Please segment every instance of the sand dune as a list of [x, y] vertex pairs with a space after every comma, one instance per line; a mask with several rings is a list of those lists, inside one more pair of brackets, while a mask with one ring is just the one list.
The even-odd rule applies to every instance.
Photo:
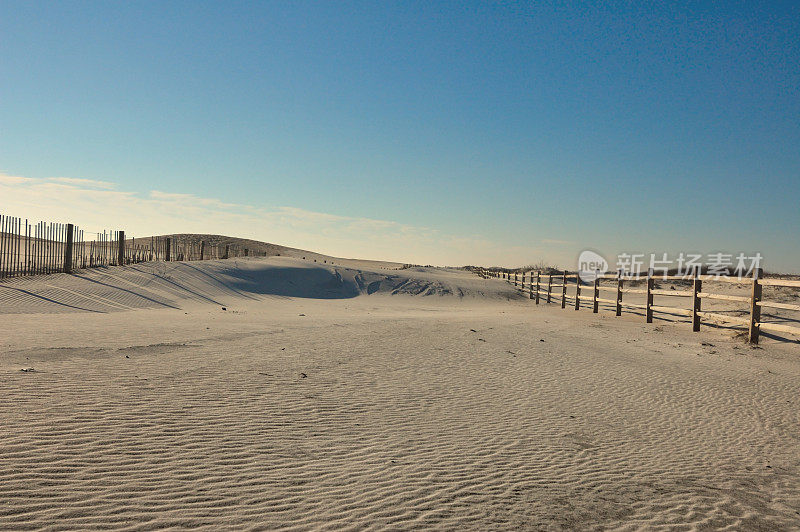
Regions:
[[146, 263], [120, 268], [113, 267], [80, 271], [74, 275], [57, 274], [44, 277], [16, 279], [0, 285], [0, 305], [2, 313], [105, 312], [149, 308], [178, 308], [189, 301], [225, 305], [241, 299], [258, 300], [269, 296], [327, 299], [351, 298], [364, 294], [401, 294], [431, 296], [453, 296], [494, 300], [525, 299], [513, 287], [500, 283], [487, 284], [482, 280], [455, 269], [415, 268], [400, 270], [364, 269], [364, 263], [349, 261], [350, 267], [318, 263], [287, 257], [268, 257], [195, 262]]
[[182, 528], [235, 529], [638, 529], [679, 530], [713, 528], [784, 530], [800, 528], [800, 362], [794, 345], [770, 344], [756, 350], [714, 329], [692, 334], [681, 324], [647, 325], [632, 317], [619, 318], [534, 305], [502, 281], [481, 279], [462, 271], [430, 269], [387, 270], [311, 263], [291, 257], [179, 264], [149, 264], [0, 284], [0, 310], [6, 333], [0, 342], [0, 529]]

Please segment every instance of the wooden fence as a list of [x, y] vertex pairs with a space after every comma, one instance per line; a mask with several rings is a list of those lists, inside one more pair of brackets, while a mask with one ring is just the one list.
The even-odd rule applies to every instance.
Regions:
[[78, 269], [131, 264], [150, 261], [188, 261], [218, 259], [252, 255], [264, 255], [264, 252], [255, 252], [234, 243], [224, 244], [214, 244], [185, 235], [150, 237], [144, 239], [126, 238], [125, 231], [106, 231], [94, 234], [92, 240], [75, 224], [38, 222], [34, 225], [25, 219], [0, 214], [0, 279], [23, 276], [64, 272], [69, 273]]
[[[800, 280], [763, 278], [763, 270], [756, 268], [751, 278], [728, 277], [696, 274], [692, 277], [674, 276], [653, 276], [653, 270], [649, 271], [646, 279], [633, 281], [620, 272], [615, 275], [599, 275], [591, 282], [582, 281], [578, 272], [544, 273], [540, 271], [515, 272], [492, 270], [479, 270], [479, 276], [504, 279], [525, 293], [538, 304], [558, 301], [563, 309], [568, 304], [578, 310], [587, 305], [596, 314], [601, 304], [605, 304], [614, 310], [616, 316], [620, 316], [625, 309], [636, 309], [644, 312], [646, 322], [651, 324], [656, 313], [689, 317], [694, 331], [699, 331], [702, 323], [714, 320], [746, 329], [750, 343], [758, 343], [761, 331], [800, 335], [800, 327], [762, 320], [762, 308], [800, 311], [800, 305], [762, 299], [763, 287], [777, 287], [800, 288]], [[747, 316], [737, 316], [703, 310], [703, 300], [719, 300], [746, 305]], [[735, 295], [714, 293], [704, 290], [704, 282], [707, 286], [712, 283], [748, 284], [748, 295]], [[662, 281], [680, 281], [689, 285], [689, 290], [663, 290], [655, 288], [655, 282]], [[688, 298], [689, 305], [682, 307], [654, 304], [656, 298]], [[624, 294], [638, 294], [645, 297], [643, 304], [623, 300]], [[643, 284], [644, 288], [626, 287], [626, 284]], [[611, 293], [615, 299], [600, 297], [604, 293]], [[567, 293], [571, 285], [572, 293]]]

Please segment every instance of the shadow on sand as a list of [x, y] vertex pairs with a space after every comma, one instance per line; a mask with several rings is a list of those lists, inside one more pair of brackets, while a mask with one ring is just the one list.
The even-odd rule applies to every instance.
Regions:
[[[223, 282], [231, 293], [318, 299], [344, 299], [356, 297], [362, 293], [357, 278], [360, 274], [344, 270], [344, 277], [339, 269], [331, 270], [321, 267], [294, 268], [290, 267], [265, 267], [256, 269], [226, 268], [217, 272], [206, 272], [206, 274]], [[225, 277], [224, 281], [217, 279], [221, 275]]]
[[174, 263], [165, 268], [163, 264], [147, 263], [127, 267], [79, 271], [72, 275], [60, 274], [27, 278], [0, 284], [0, 314], [74, 311], [105, 312], [124, 309], [163, 308], [180, 309], [183, 302], [198, 301], [223, 306], [233, 299], [257, 300], [264, 296], [317, 299], [343, 299], [355, 297], [366, 291], [366, 285], [359, 271], [337, 268], [276, 266], [253, 263], [206, 262], [201, 265], [186, 263]]

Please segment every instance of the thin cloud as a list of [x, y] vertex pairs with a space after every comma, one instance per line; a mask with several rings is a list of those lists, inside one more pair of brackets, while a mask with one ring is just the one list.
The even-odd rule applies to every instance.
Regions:
[[101, 189], [106, 189], [108, 190], [116, 188], [115, 184], [111, 182], [80, 178], [59, 177], [46, 178], [49, 181], [68, 184], [69, 185], [78, 186]]
[[534, 257], [542, 257], [542, 249], [498, 243], [480, 235], [467, 236], [447, 234], [436, 229], [385, 220], [346, 216], [312, 211], [292, 206], [264, 208], [225, 202], [192, 194], [167, 192], [154, 190], [145, 195], [119, 190], [113, 183], [75, 178], [32, 178], [0, 174], [0, 213], [31, 219], [75, 223], [89, 234], [111, 229], [124, 229], [128, 235], [138, 237], [174, 233], [204, 233], [221, 234], [255, 239], [332, 255], [439, 265], [528, 263]]
[[18, 176], [14, 176], [0, 173], [0, 185], [6, 184], [9, 185], [13, 185], [25, 183], [29, 183], [35, 181], [31, 178], [24, 177]]

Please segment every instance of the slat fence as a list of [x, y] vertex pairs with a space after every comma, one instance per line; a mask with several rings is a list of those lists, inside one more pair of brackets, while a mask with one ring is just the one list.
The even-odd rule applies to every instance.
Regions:
[[0, 280], [24, 276], [51, 274], [64, 272], [69, 273], [79, 269], [116, 266], [153, 261], [187, 261], [223, 259], [245, 256], [266, 256], [266, 252], [253, 250], [234, 243], [213, 243], [187, 235], [159, 236], [142, 239], [127, 238], [124, 231], [110, 230], [90, 235], [74, 224], [65, 223], [33, 222], [27, 219], [0, 214]]

